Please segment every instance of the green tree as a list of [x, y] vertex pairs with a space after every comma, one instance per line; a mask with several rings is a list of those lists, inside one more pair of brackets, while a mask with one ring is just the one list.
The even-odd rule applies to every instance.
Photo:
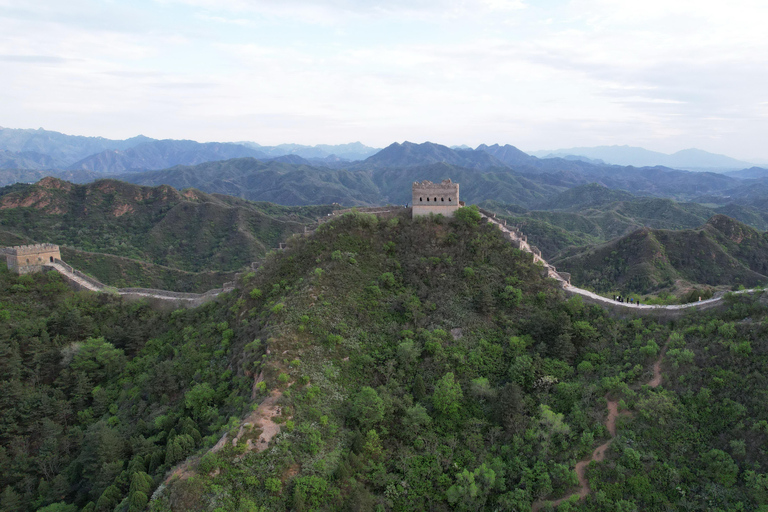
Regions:
[[726, 452], [716, 449], [712, 449], [702, 457], [705, 475], [712, 480], [727, 487], [731, 487], [736, 483], [736, 479], [738, 472], [738, 467], [731, 457]]
[[196, 385], [185, 394], [185, 404], [187, 408], [191, 410], [194, 417], [197, 421], [207, 418], [210, 414], [210, 408], [215, 396], [215, 391], [207, 381]]
[[460, 384], [456, 382], [453, 373], [449, 372], [442, 377], [436, 385], [432, 399], [434, 408], [440, 413], [446, 416], [451, 417], [455, 416], [458, 412], [461, 406], [461, 401], [463, 398], [463, 393]]
[[461, 207], [454, 212], [454, 218], [460, 222], [467, 225], [472, 226], [477, 226], [482, 218], [478, 208], [476, 205], [471, 205], [469, 206]]
[[489, 495], [496, 483], [497, 476], [495, 471], [483, 464], [472, 472], [465, 469], [456, 475], [456, 483], [447, 490], [446, 497], [451, 504], [455, 506], [457, 510], [464, 510], [471, 511], [482, 510]]
[[384, 413], [384, 402], [375, 390], [368, 386], [364, 386], [357, 394], [353, 401], [351, 411], [353, 416], [360, 425], [364, 432], [372, 428], [382, 420]]

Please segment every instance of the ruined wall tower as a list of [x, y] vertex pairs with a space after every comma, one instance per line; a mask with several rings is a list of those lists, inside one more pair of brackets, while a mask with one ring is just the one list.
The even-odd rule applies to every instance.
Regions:
[[449, 178], [439, 183], [433, 183], [427, 180], [420, 182], [414, 182], [412, 188], [412, 216], [415, 217], [432, 213], [437, 214], [441, 214], [447, 217], [451, 217], [458, 208], [462, 205], [459, 200], [459, 183], [453, 183]]

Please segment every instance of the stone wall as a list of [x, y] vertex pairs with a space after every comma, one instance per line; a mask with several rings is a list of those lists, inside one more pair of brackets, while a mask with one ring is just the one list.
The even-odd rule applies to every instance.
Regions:
[[423, 215], [436, 214], [441, 214], [447, 217], [451, 217], [460, 206], [459, 195], [459, 184], [448, 179], [436, 184], [427, 180], [420, 182], [414, 182], [412, 186], [412, 216], [415, 217]]
[[25, 274], [33, 272], [41, 272], [45, 264], [53, 262], [61, 258], [58, 246], [53, 244], [35, 244], [37, 245], [19, 246], [6, 249], [6, 262], [9, 270], [18, 274]]

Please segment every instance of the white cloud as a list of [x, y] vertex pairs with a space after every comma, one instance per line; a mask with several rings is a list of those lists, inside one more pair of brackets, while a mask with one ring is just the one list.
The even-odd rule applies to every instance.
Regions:
[[759, 2], [739, 1], [722, 4], [650, 0], [641, 4], [611, 0], [573, 0], [556, 5], [511, 0], [439, 1], [265, 0], [162, 0], [145, 7], [81, 0], [63, 3], [46, 0], [25, 4], [0, 0], [0, 57], [5, 73], [0, 89], [4, 102], [1, 125], [40, 126], [72, 132], [72, 122], [84, 133], [120, 136], [155, 130], [155, 136], [212, 140], [256, 139], [262, 143], [362, 141], [378, 145], [407, 138], [452, 143], [508, 142], [529, 148], [602, 144], [648, 144], [665, 152], [706, 143], [706, 149], [755, 155], [767, 134], [764, 84], [768, 82], [768, 38], [763, 37], [768, 8]]

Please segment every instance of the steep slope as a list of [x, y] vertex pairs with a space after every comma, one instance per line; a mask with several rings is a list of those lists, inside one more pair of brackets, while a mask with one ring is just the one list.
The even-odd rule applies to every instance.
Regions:
[[577, 210], [588, 207], [597, 206], [602, 206], [619, 201], [633, 200], [636, 197], [632, 194], [624, 191], [610, 189], [597, 183], [589, 183], [589, 184], [577, 186], [567, 190], [551, 198], [546, 202], [539, 205], [540, 209], [549, 210]]
[[18, 183], [25, 184], [34, 183], [46, 177], [53, 177], [79, 184], [88, 183], [92, 182], [103, 177], [100, 173], [83, 170], [68, 171], [54, 170], [6, 169], [0, 169], [0, 187], [9, 186]]
[[83, 187], [52, 178], [46, 178], [35, 185], [15, 186], [7, 193], [0, 192], [0, 225], [3, 229], [40, 242], [44, 241], [86, 250], [124, 256], [189, 271], [212, 270], [237, 270], [262, 257], [291, 234], [302, 232], [304, 226], [331, 211], [330, 207], [303, 209], [262, 205], [270, 214], [262, 212], [259, 205], [232, 198], [223, 198], [192, 190], [180, 192], [168, 186], [142, 187], [113, 180], [102, 180]]
[[493, 198], [506, 203], [515, 203], [527, 206], [539, 202], [544, 198], [559, 192], [556, 188], [542, 185], [524, 177], [512, 173], [482, 172], [464, 167], [459, 167], [444, 163], [438, 163], [421, 167], [380, 169], [372, 172], [372, 179], [379, 188], [382, 199], [395, 204], [411, 202], [411, 186], [414, 181], [426, 179], [436, 183], [448, 178], [460, 184], [460, 199], [468, 204], [480, 202], [488, 198]]
[[716, 154], [697, 149], [690, 149], [682, 150], [672, 154], [667, 154], [648, 150], [639, 147], [621, 146], [600, 146], [598, 147], [581, 147], [548, 151], [539, 151], [532, 153], [541, 158], [556, 157], [565, 157], [570, 155], [579, 156], [600, 160], [612, 164], [627, 166], [643, 167], [664, 166], [677, 169], [716, 169], [720, 170], [743, 169], [750, 166], [750, 164], [724, 155]]
[[[578, 489], [581, 494], [561, 506], [572, 511], [758, 509], [765, 502], [766, 432], [766, 310], [763, 297], [729, 296], [723, 311], [687, 316], [670, 325], [661, 319], [617, 318], [576, 298], [567, 300], [528, 255], [516, 250], [470, 208], [452, 218], [375, 217], [351, 213], [323, 225], [312, 236], [292, 238], [286, 250], [272, 254], [258, 271], [241, 276], [237, 289], [200, 308], [163, 313], [104, 294], [72, 293], [55, 273], [15, 276], [0, 266], [0, 365], [3, 387], [0, 397], [0, 498], [4, 508], [19, 511], [124, 510], [129, 512], [295, 510], [542, 510]], [[752, 234], [719, 219], [711, 228], [742, 243]]]
[[[215, 288], [219, 288], [225, 283], [234, 281], [236, 272], [190, 272], [133, 259], [108, 254], [83, 251], [69, 247], [60, 247], [63, 260], [78, 270], [94, 277], [102, 283], [119, 288], [134, 287], [158, 289], [179, 292], [202, 293]], [[35, 240], [6, 231], [0, 230], [0, 247], [34, 244]]]

